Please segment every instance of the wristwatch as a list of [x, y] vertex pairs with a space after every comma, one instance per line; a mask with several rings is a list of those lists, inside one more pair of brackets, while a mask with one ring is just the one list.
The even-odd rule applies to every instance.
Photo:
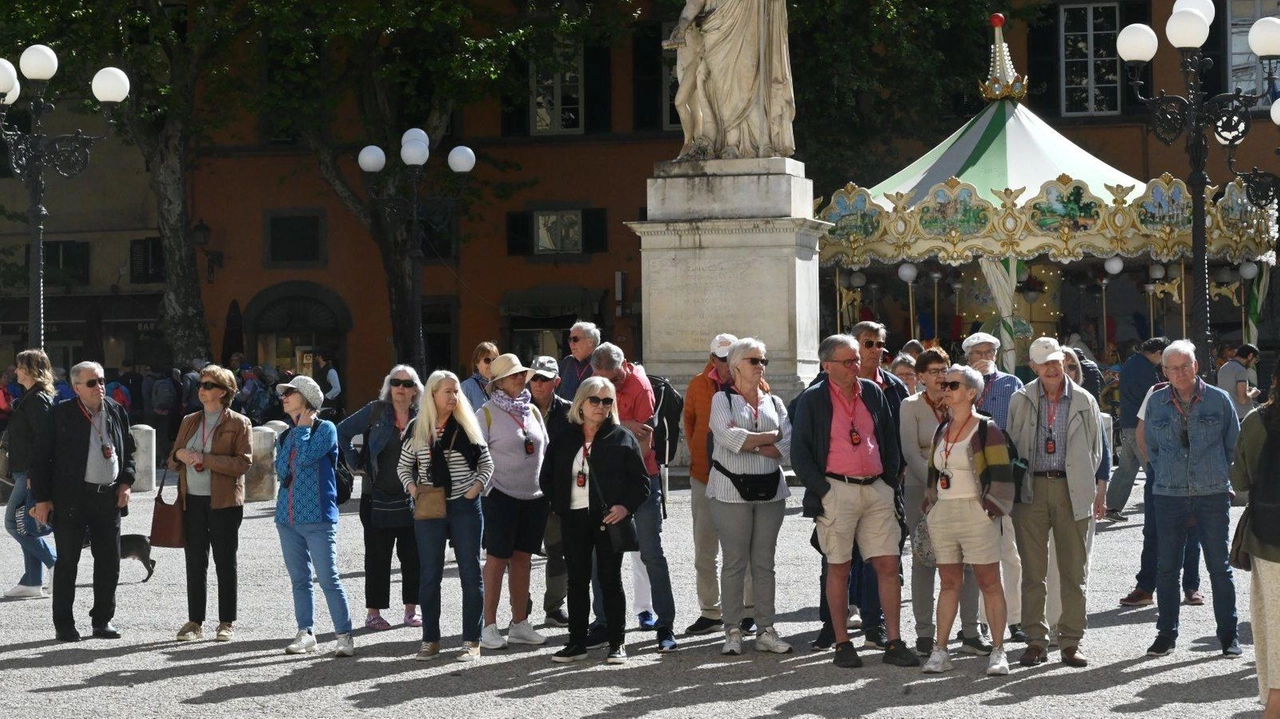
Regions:
[[752, 452], [756, 454], [760, 454], [761, 448], [757, 446], [753, 448]]

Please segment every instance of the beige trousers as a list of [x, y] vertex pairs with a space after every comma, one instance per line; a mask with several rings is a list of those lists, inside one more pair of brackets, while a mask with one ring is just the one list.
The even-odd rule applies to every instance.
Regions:
[[[696, 576], [696, 589], [702, 617], [714, 620], [722, 620], [718, 559], [720, 548], [719, 537], [710, 514], [709, 502], [706, 496], [706, 483], [691, 476], [690, 484], [692, 524], [694, 544], [694, 560]], [[752, 616], [754, 608], [752, 577], [749, 567], [745, 575], [743, 592], [746, 616]]]
[[1261, 702], [1265, 705], [1270, 691], [1280, 688], [1280, 637], [1270, 637], [1271, 633], [1280, 633], [1280, 564], [1255, 557], [1251, 574], [1250, 619], [1254, 637], [1256, 664]]
[[1092, 518], [1075, 521], [1067, 480], [1033, 477], [1033, 503], [1014, 506], [1013, 521], [1022, 567], [1022, 623], [1032, 645], [1047, 647], [1046, 607], [1049, 541], [1051, 534], [1060, 573], [1062, 613], [1058, 623], [1058, 637], [1061, 648], [1066, 649], [1078, 646], [1087, 626], [1085, 592], [1085, 569], [1088, 557], [1086, 539]]

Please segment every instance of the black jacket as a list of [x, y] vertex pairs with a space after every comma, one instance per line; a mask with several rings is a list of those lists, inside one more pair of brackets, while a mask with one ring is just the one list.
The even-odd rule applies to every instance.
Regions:
[[571, 425], [568, 418], [568, 412], [573, 402], [553, 394], [550, 407], [544, 420], [550, 442], [553, 441], [568, 430]]
[[[592, 516], [602, 516], [608, 506], [621, 505], [633, 514], [649, 495], [649, 478], [639, 444], [630, 430], [609, 422], [600, 428], [593, 442], [589, 460], [590, 494], [590, 511]], [[570, 513], [571, 494], [576, 475], [573, 468], [575, 457], [584, 444], [583, 427], [577, 424], [570, 424], [562, 434], [551, 441], [545, 455], [540, 476], [541, 489], [556, 514], [564, 516]], [[600, 503], [600, 495], [604, 496], [605, 506]]]
[[8, 423], [7, 439], [11, 472], [28, 472], [33, 459], [38, 438], [48, 431], [49, 414], [53, 406], [53, 394], [36, 391], [33, 389], [25, 392], [15, 405]]
[[[53, 501], [56, 508], [73, 508], [83, 495], [81, 490], [88, 457], [91, 427], [83, 414], [78, 399], [55, 405], [49, 415], [50, 429], [41, 437], [37, 437], [34, 460], [30, 468], [30, 483], [35, 502]], [[107, 417], [108, 432], [120, 461], [120, 468], [117, 483], [131, 486], [135, 480], [135, 444], [130, 432], [130, 423], [123, 407], [107, 396], [103, 401]]]

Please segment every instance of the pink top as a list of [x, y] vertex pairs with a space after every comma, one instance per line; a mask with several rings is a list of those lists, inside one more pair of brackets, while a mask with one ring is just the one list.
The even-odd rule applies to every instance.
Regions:
[[[833, 408], [826, 472], [857, 477], [872, 477], [882, 475], [883, 469], [874, 420], [861, 396], [860, 384], [854, 385], [860, 389], [852, 402], [847, 401], [835, 384], [828, 382]], [[856, 427], [861, 440], [855, 447], [851, 437], [851, 427]]]

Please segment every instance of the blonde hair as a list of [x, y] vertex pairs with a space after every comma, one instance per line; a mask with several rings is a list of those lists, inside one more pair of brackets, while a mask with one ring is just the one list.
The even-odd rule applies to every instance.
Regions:
[[50, 360], [45, 352], [41, 349], [29, 349], [21, 352], [16, 356], [15, 365], [21, 368], [33, 378], [33, 388], [46, 393], [54, 393], [54, 379]]
[[[437, 370], [429, 376], [421, 396], [410, 447], [415, 451], [430, 447], [436, 440], [436, 429], [439, 419], [435, 404], [434, 396], [444, 382], [451, 381], [461, 386], [458, 375], [446, 370]], [[452, 415], [466, 434], [471, 443], [477, 445], [485, 445], [475, 413], [465, 395], [460, 390], [457, 397], [458, 403]]]
[[200, 370], [200, 380], [203, 381], [208, 376], [223, 389], [224, 393], [220, 401], [224, 408], [229, 407], [237, 391], [237, 383], [234, 374], [228, 369], [211, 363]]
[[612, 382], [601, 376], [592, 376], [582, 382], [576, 392], [571, 406], [569, 410], [569, 421], [574, 424], [583, 424], [582, 408], [588, 397], [595, 396], [597, 392], [604, 390], [614, 401], [609, 410], [609, 415], [612, 421], [616, 424], [620, 423], [616, 391]]

